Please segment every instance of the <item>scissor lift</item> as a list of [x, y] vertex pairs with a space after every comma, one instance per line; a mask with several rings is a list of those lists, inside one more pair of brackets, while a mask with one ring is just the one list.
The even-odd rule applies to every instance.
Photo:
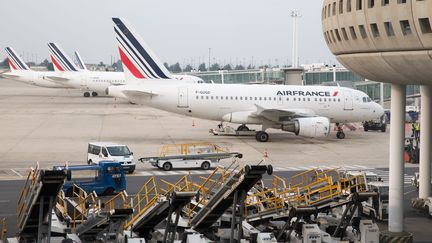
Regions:
[[64, 182], [66, 175], [64, 171], [44, 170], [40, 170], [37, 165], [37, 169], [31, 169], [20, 195], [18, 201], [17, 215], [18, 235], [20, 242], [41, 242], [45, 239], [46, 243], [50, 241], [51, 233], [51, 213], [55, 203], [56, 197], [60, 190]]

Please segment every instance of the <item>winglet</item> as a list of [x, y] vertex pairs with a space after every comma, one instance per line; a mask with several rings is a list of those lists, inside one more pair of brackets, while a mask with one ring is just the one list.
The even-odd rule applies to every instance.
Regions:
[[62, 50], [58, 44], [54, 43], [48, 43], [51, 61], [53, 62], [55, 71], [60, 72], [76, 72], [79, 70], [78, 69], [69, 56]]
[[15, 51], [10, 47], [6, 47], [5, 50], [7, 54], [8, 58], [8, 61], [11, 72], [17, 71], [30, 70], [30, 69], [27, 65], [21, 58], [19, 55], [17, 55]]
[[137, 33], [127, 20], [120, 18], [112, 18], [114, 25], [114, 30], [116, 34], [120, 56], [123, 64], [126, 76], [133, 79], [173, 79], [170, 73], [149, 47]]
[[77, 52], [79, 51], [75, 51], [74, 56], [75, 54], [75, 60], [77, 65], [80, 70], [87, 70], [86, 66], [79, 53]]

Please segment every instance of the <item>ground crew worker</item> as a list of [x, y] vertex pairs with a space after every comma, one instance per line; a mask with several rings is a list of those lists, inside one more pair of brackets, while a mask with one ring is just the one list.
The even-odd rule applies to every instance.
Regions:
[[418, 138], [419, 138], [420, 134], [420, 125], [418, 121], [417, 120], [414, 124], [415, 133], [415, 137]]

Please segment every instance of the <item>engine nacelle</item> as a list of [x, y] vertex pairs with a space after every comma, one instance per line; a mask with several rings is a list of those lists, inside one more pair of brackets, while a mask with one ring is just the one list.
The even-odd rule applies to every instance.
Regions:
[[325, 137], [329, 135], [330, 131], [330, 122], [328, 118], [324, 117], [311, 117], [309, 118], [298, 118], [294, 120], [288, 124], [282, 125], [281, 129], [285, 131], [292, 132], [299, 136], [315, 138], [320, 137]]
[[222, 120], [228, 122], [236, 123], [241, 124], [261, 124], [261, 119], [254, 117], [252, 112], [248, 111], [243, 111], [245, 112], [234, 112], [226, 114], [222, 117]]

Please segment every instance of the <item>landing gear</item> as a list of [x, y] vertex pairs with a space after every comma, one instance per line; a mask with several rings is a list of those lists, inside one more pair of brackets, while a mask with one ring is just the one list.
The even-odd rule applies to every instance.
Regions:
[[263, 131], [260, 131], [256, 133], [256, 140], [260, 142], [266, 142], [269, 140], [269, 136], [268, 133], [267, 133]]
[[90, 97], [90, 93], [88, 92], [84, 92], [83, 96], [86, 97]]
[[341, 125], [338, 123], [336, 123], [337, 129], [336, 137], [339, 139], [344, 139], [345, 137], [345, 133], [343, 131], [342, 125]]
[[237, 131], [250, 131], [250, 129], [245, 125], [244, 124], [240, 125], [237, 129]]
[[97, 97], [98, 95], [98, 93], [97, 92], [93, 92], [91, 93], [93, 97]]

